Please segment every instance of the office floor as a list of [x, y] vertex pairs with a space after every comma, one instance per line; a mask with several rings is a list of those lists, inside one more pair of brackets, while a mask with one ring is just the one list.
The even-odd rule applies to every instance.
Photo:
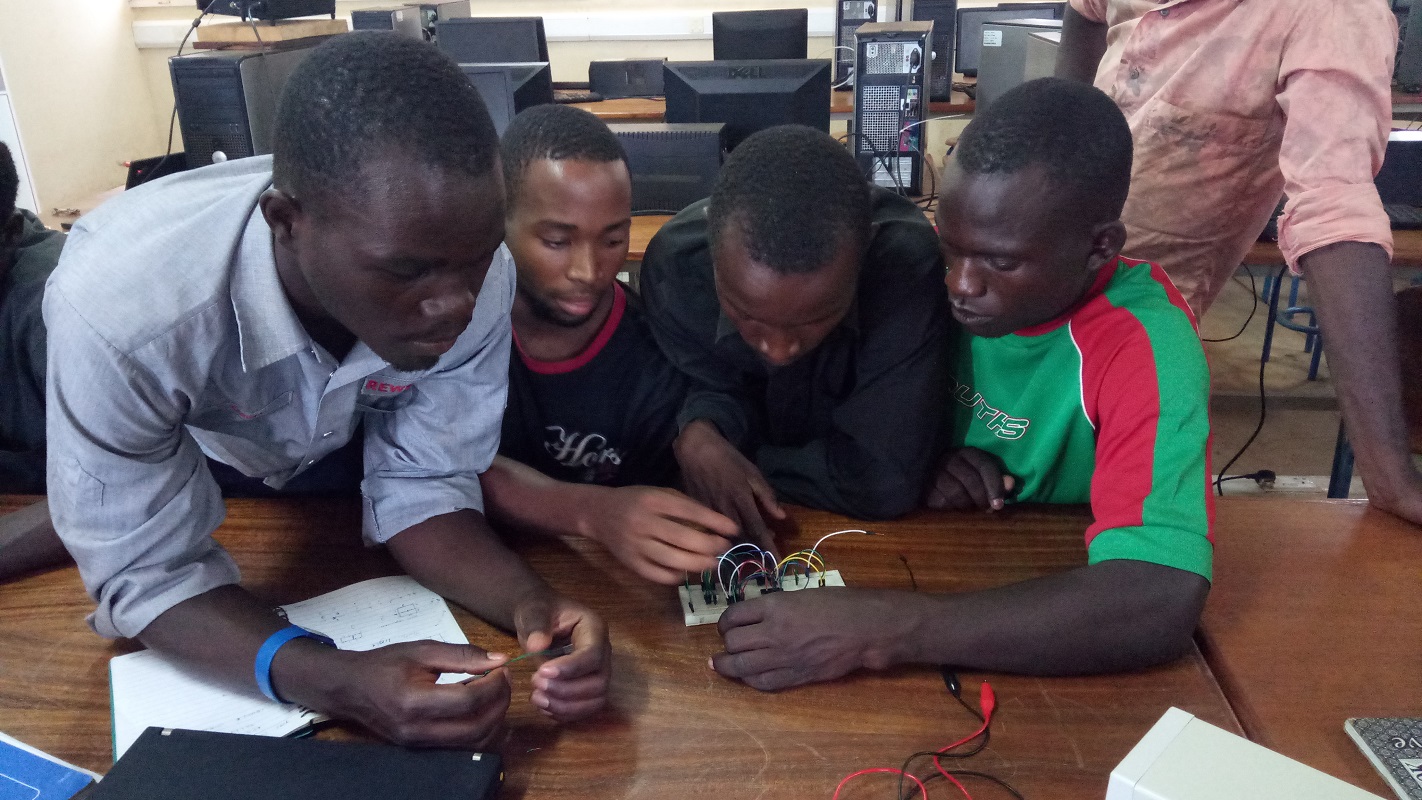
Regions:
[[[1280, 477], [1272, 491], [1298, 493], [1302, 498], [1326, 495], [1339, 418], [1326, 354], [1314, 382], [1306, 379], [1311, 354], [1304, 352], [1304, 335], [1275, 326], [1272, 356], [1265, 370], [1267, 412], [1264, 426], [1256, 440], [1228, 471], [1232, 476], [1268, 468]], [[1259, 362], [1268, 307], [1261, 299], [1256, 313], [1241, 335], [1229, 341], [1205, 344], [1212, 375], [1213, 468], [1218, 472], [1249, 438], [1259, 420]], [[1240, 272], [1202, 319], [1202, 339], [1228, 338], [1239, 332], [1253, 306], [1248, 274]], [[1262, 491], [1250, 481], [1235, 481], [1224, 484], [1229, 493]], [[1355, 471], [1352, 497], [1365, 497], [1361, 481]], [[1266, 269], [1255, 269], [1256, 291], [1262, 290]], [[1300, 283], [1299, 305], [1307, 305], [1307, 285]], [[1399, 287], [1411, 281], [1413, 275], [1398, 275]], [[1289, 285], [1286, 278], [1285, 301]]]

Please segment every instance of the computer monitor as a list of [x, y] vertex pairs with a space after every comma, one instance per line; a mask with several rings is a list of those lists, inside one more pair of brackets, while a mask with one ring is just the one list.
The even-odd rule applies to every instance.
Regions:
[[[486, 74], [492, 71], [500, 71], [506, 74], [509, 88], [512, 93], [514, 114], [532, 106], [554, 102], [550, 68], [547, 62], [529, 63], [485, 64], [460, 64], [460, 67], [477, 87], [481, 87], [480, 80], [485, 81], [491, 92], [496, 88], [492, 78], [474, 78], [470, 73]], [[495, 115], [492, 108], [490, 114]]]
[[751, 133], [774, 125], [798, 123], [829, 132], [831, 60], [826, 59], [811, 60], [755, 60], [669, 63], [664, 66], [664, 85], [666, 100], [665, 120], [670, 123], [725, 122], [728, 149], [733, 149]]
[[1422, 208], [1422, 131], [1395, 131], [1390, 136], [1386, 148], [1384, 161], [1375, 179], [1380, 198], [1385, 205], [1403, 205]]
[[779, 9], [736, 12], [716, 12], [712, 13], [713, 39], [713, 58], [719, 61], [740, 60], [791, 59], [806, 60], [808, 52], [808, 9]]
[[993, 20], [1040, 19], [1064, 19], [1065, 3], [1055, 2], [1051, 3], [1005, 3], [993, 8], [962, 8], [958, 10], [956, 30], [956, 46], [955, 71], [967, 76], [977, 76], [979, 57], [983, 41], [983, 22]]
[[460, 67], [479, 93], [487, 109], [500, 138], [517, 113], [514, 92], [509, 69], [499, 65], [461, 64]]
[[439, 49], [460, 63], [518, 63], [547, 62], [549, 58], [542, 17], [469, 17], [442, 20], [437, 23], [435, 40]]

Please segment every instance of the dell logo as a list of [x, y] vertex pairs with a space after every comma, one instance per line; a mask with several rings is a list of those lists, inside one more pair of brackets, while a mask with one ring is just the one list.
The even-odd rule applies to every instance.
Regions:
[[731, 79], [756, 79], [764, 77], [763, 68], [758, 65], [746, 65], [744, 66], [733, 66], [728, 68], [728, 77]]

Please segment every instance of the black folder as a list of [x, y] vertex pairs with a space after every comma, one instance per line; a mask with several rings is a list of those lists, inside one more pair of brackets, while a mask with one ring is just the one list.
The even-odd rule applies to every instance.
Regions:
[[88, 796], [88, 800], [313, 800], [426, 800], [493, 800], [502, 781], [501, 761], [497, 754], [444, 750], [417, 750], [385, 745], [253, 736], [150, 727], [143, 733]]

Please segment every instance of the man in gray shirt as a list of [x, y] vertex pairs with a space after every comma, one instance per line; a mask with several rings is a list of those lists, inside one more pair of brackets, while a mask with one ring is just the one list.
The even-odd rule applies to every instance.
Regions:
[[[570, 640], [573, 652], [543, 664], [533, 677], [532, 703], [557, 720], [592, 714], [604, 701], [610, 657], [605, 624], [585, 608], [557, 595], [496, 539], [484, 521], [479, 476], [495, 455], [506, 392], [514, 270], [502, 241], [504, 209], [495, 133], [479, 96], [454, 64], [432, 47], [398, 37], [352, 33], [315, 48], [290, 78], [279, 108], [273, 157], [240, 159], [141, 187], [86, 216], [75, 228], [44, 300], [50, 343], [48, 400], [49, 488], [54, 523], [98, 605], [90, 624], [105, 637], [132, 637], [233, 684], [361, 723], [399, 743], [477, 748], [488, 745], [510, 701], [504, 658], [472, 647], [423, 642], [360, 652], [340, 651], [295, 628], [239, 587], [236, 565], [211, 537], [225, 510], [203, 454], [278, 487], [344, 444], [362, 421], [365, 439], [364, 528], [368, 542], [383, 544], [412, 576], [493, 623], [514, 631], [529, 652]], [[435, 687], [439, 672], [492, 673], [466, 684]]]

